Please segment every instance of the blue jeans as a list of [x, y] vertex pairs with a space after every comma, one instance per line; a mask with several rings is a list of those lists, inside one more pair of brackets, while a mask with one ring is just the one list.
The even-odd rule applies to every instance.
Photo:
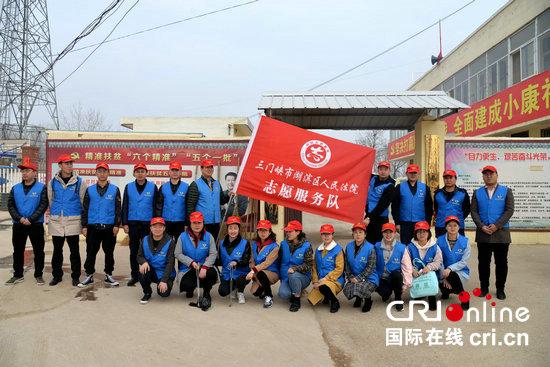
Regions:
[[307, 288], [311, 282], [311, 278], [308, 274], [304, 274], [299, 272], [295, 272], [288, 275], [288, 280], [286, 281], [281, 280], [281, 281], [278, 293], [279, 297], [283, 299], [290, 299], [291, 295], [300, 295], [303, 289]]

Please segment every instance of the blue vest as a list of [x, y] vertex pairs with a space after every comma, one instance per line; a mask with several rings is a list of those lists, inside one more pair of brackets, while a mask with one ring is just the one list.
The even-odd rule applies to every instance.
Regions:
[[115, 208], [117, 188], [114, 184], [109, 183], [106, 191], [103, 196], [99, 195], [96, 183], [88, 188], [89, 201], [88, 214], [88, 224], [115, 224]]
[[[221, 275], [224, 280], [229, 281], [230, 279], [230, 271], [227, 267], [229, 263], [233, 261], [238, 262], [240, 261], [246, 249], [247, 241], [246, 239], [242, 239], [238, 245], [234, 248], [230, 255], [227, 250], [222, 244], [220, 247], [220, 251], [222, 266], [222, 270]], [[238, 267], [233, 270], [233, 280], [241, 276], [246, 276], [250, 270], [249, 265], [244, 267]]]
[[221, 191], [221, 187], [218, 181], [214, 180], [212, 182], [213, 189], [211, 190], [206, 182], [201, 177], [195, 181], [198, 187], [199, 193], [199, 199], [196, 205], [196, 210], [202, 213], [204, 217], [204, 223], [207, 224], [220, 223], [221, 219], [220, 197]]
[[[386, 182], [374, 187], [375, 179], [377, 177], [372, 177], [370, 181], [368, 195], [368, 211], [371, 212], [377, 205], [384, 191], [388, 186], [393, 185], [389, 178], [386, 181]], [[389, 212], [387, 207], [381, 214], [382, 217], [388, 217]]]
[[[187, 232], [183, 232], [180, 236], [182, 249], [182, 253], [191, 258], [195, 262], [201, 265], [203, 265], [205, 261], [209, 254], [210, 248], [210, 240], [211, 234], [206, 231], [201, 239], [199, 239], [197, 247], [195, 245], [189, 234]], [[190, 268], [183, 263], [179, 263], [179, 271], [183, 273], [187, 272]]]
[[[351, 241], [351, 242], [347, 244], [345, 253], [347, 262], [352, 275], [357, 276], [359, 275], [366, 269], [369, 257], [374, 248], [372, 244], [366, 241], [364, 243], [355, 255], [355, 241]], [[379, 284], [379, 277], [375, 267], [372, 273], [368, 275], [367, 280], [377, 285]]]
[[69, 185], [64, 189], [63, 186], [56, 178], [52, 179], [51, 184], [53, 192], [53, 200], [50, 206], [50, 211], [51, 215], [76, 216], [80, 216], [82, 212], [82, 207], [79, 193], [82, 179], [79, 177], [76, 183]]
[[381, 245], [381, 242], [377, 242], [375, 245], [375, 249], [377, 253], [377, 272], [380, 278], [383, 276], [385, 270], [389, 273], [396, 271], [401, 271], [401, 264], [402, 258], [406, 249], [405, 245], [399, 242], [395, 243], [390, 257], [387, 262], [385, 262], [384, 255], [384, 251]]
[[442, 191], [438, 191], [434, 197], [434, 199], [438, 205], [438, 210], [436, 214], [436, 219], [435, 226], [441, 228], [445, 227], [445, 218], [452, 215], [458, 217], [460, 222], [459, 224], [460, 228], [464, 228], [464, 214], [462, 209], [462, 205], [464, 201], [466, 196], [464, 192], [460, 190], [456, 189], [454, 194], [452, 198], [448, 201]]
[[[256, 265], [263, 263], [271, 252], [279, 246], [276, 242], [272, 242], [271, 244], [264, 246], [258, 254], [258, 246], [256, 241], [253, 241], [251, 245], [253, 258]], [[279, 275], [279, 271], [277, 261], [275, 261], [266, 269]]]
[[[447, 241], [447, 236], [445, 235], [440, 236], [437, 240], [437, 244], [442, 251], [443, 263], [445, 269], [451, 265], [461, 260], [468, 245], [468, 238], [459, 234], [457, 241], [454, 246], [452, 252]], [[471, 274], [468, 266], [462, 269], [467, 274]]]
[[126, 185], [128, 192], [128, 221], [149, 221], [153, 218], [154, 202], [154, 192], [155, 186], [152, 182], [148, 181], [144, 189], [140, 194], [137, 189], [137, 185], [135, 181]]
[[[149, 234], [143, 238], [143, 250], [144, 256], [150, 266], [155, 272], [159, 281], [160, 281], [164, 273], [167, 263], [167, 259], [169, 247], [170, 247], [171, 239], [168, 239], [162, 246], [160, 250], [155, 253], [152, 252], [149, 244], [150, 238]], [[170, 278], [174, 278], [176, 275], [175, 269], [171, 271]]]
[[[332, 250], [328, 251], [324, 257], [322, 255], [322, 251], [318, 249], [316, 251], [315, 260], [318, 277], [320, 279], [324, 278], [328, 274], [336, 268], [336, 259], [338, 254], [343, 251], [342, 247], [337, 244]], [[338, 279], [338, 281], [343, 287], [344, 283], [344, 272], [342, 274]]]
[[[306, 241], [298, 248], [291, 254], [290, 248], [288, 242], [285, 240], [280, 243], [280, 249], [282, 253], [280, 268], [280, 276], [282, 281], [288, 281], [288, 269], [293, 266], [298, 266], [303, 264], [306, 251], [311, 247], [310, 243]], [[310, 271], [306, 275], [311, 276]]]
[[181, 180], [179, 184], [175, 194], [172, 192], [170, 180], [161, 186], [161, 190], [164, 198], [164, 201], [162, 215], [165, 220], [174, 222], [179, 221], [185, 221], [186, 209], [185, 202], [186, 198], [186, 194], [188, 189], [188, 184], [182, 181]]
[[425, 256], [421, 259], [420, 256], [419, 251], [413, 243], [407, 245], [411, 259], [411, 264], [419, 270], [425, 267], [419, 262], [414, 262], [415, 259], [420, 260], [426, 265], [433, 261], [437, 253], [437, 246], [435, 245], [430, 247], [426, 252]]
[[[24, 191], [24, 187], [23, 183], [16, 184], [13, 188], [13, 192], [15, 204], [17, 210], [21, 216], [25, 218], [29, 218], [35, 211], [38, 207], [40, 203], [41, 195], [43, 189], [45, 185], [37, 181], [35, 182], [26, 195]], [[44, 215], [42, 214], [36, 221], [36, 223], [44, 223]], [[16, 220], [12, 222], [17, 223]]]
[[[491, 199], [489, 199], [487, 191], [485, 187], [479, 188], [476, 192], [476, 197], [478, 205], [478, 210], [481, 221], [487, 225], [494, 224], [501, 217], [505, 210], [506, 197], [508, 188], [503, 185], [497, 185]], [[510, 222], [506, 222], [503, 227], [508, 228]]]
[[413, 196], [407, 181], [400, 184], [400, 220], [404, 222], [417, 222], [426, 220], [425, 205], [425, 201], [427, 192], [427, 188], [425, 184], [417, 181], [416, 185], [417, 187], [416, 194]]

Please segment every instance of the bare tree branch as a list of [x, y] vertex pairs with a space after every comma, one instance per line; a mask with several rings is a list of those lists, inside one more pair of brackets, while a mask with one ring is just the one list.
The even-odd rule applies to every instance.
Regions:
[[103, 131], [111, 129], [106, 123], [103, 114], [98, 110], [91, 108], [85, 110], [81, 103], [78, 103], [71, 106], [69, 110], [69, 114], [67, 115], [63, 112], [61, 112], [61, 120], [60, 124], [62, 129], [74, 131]]

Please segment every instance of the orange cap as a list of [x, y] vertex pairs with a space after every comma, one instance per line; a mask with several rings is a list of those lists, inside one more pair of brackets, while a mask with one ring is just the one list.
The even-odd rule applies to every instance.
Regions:
[[236, 224], [241, 224], [241, 220], [240, 217], [236, 216], [231, 216], [227, 219], [226, 223], [227, 225]]
[[37, 165], [33, 163], [30, 161], [30, 157], [23, 157], [22, 163], [16, 167], [20, 168], [18, 169], [30, 169], [34, 171], [37, 171]]
[[60, 163], [73, 162], [74, 160], [71, 156], [70, 154], [63, 154], [58, 157], [58, 163]]
[[396, 232], [396, 227], [394, 223], [386, 223], [382, 225], [382, 229], [381, 232], [386, 232], [384, 231], [391, 230], [392, 232]]
[[496, 173], [497, 173], [497, 171], [496, 167], [489, 165], [488, 165], [484, 167], [483, 166], [482, 173], [486, 171], [490, 171]]
[[289, 221], [286, 227], [284, 227], [284, 231], [291, 231], [295, 230], [297, 231], [301, 231], [303, 230], [303, 226], [302, 225], [299, 221], [295, 220]]
[[269, 220], [259, 220], [257, 224], [256, 229], [270, 229], [272, 228], [271, 223]]
[[109, 170], [109, 166], [108, 164], [104, 162], [101, 162], [96, 165], [96, 170], [100, 168], [105, 168], [103, 169]]
[[326, 233], [334, 233], [334, 227], [330, 224], [323, 224], [320, 228], [320, 232], [321, 234]]
[[179, 170], [181, 170], [182, 166], [181, 163], [177, 162], [178, 161], [174, 161], [170, 163], [169, 168], [170, 170], [174, 169]]
[[151, 219], [150, 224], [151, 226], [155, 224], [161, 223], [161, 224], [165, 225], [165, 221], [164, 218], [160, 217], [155, 217]]
[[443, 177], [448, 176], [454, 176], [456, 179], [457, 175], [456, 171], [452, 170], [445, 170], [443, 173]]
[[409, 173], [419, 173], [420, 171], [420, 169], [418, 165], [414, 164], [411, 164], [407, 167], [406, 172]]
[[214, 164], [213, 160], [209, 159], [205, 159], [201, 161], [201, 167], [207, 167], [214, 166]]
[[189, 218], [190, 220], [190, 222], [204, 222], [204, 218], [202, 213], [197, 211], [191, 213]]
[[390, 168], [390, 162], [388, 161], [382, 161], [378, 163], [378, 168], [381, 167], [385, 167]]
[[459, 225], [460, 223], [459, 218], [456, 216], [447, 216], [445, 219], [445, 224], [446, 224], [451, 221], [456, 221]]
[[138, 170], [139, 169], [146, 169], [144, 170], [148, 171], [146, 164], [142, 162], [138, 162], [140, 163], [135, 164], [133, 170], [134, 171]]
[[358, 228], [363, 230], [366, 231], [366, 224], [363, 222], [357, 222], [359, 223], [355, 223], [352, 227], [352, 232], [353, 230]]
[[416, 232], [418, 230], [424, 230], [429, 231], [430, 229], [430, 225], [425, 221], [420, 221], [422, 222], [417, 222], [414, 227], [414, 231]]

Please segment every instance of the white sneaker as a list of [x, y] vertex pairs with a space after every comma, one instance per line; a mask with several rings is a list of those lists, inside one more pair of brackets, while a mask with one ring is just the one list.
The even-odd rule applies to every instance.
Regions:
[[119, 286], [119, 282], [114, 279], [111, 274], [107, 274], [106, 273], [104, 282], [112, 286]]
[[269, 296], [265, 296], [264, 300], [264, 304], [263, 307], [266, 308], [271, 308], [273, 306], [273, 302], [272, 297]]
[[244, 293], [240, 292], [238, 292], [237, 295], [238, 303], [241, 304], [245, 304], [245, 300]]
[[85, 279], [77, 285], [79, 288], [83, 288], [90, 284], [92, 284], [94, 282], [93, 277], [93, 275], [86, 275]]

